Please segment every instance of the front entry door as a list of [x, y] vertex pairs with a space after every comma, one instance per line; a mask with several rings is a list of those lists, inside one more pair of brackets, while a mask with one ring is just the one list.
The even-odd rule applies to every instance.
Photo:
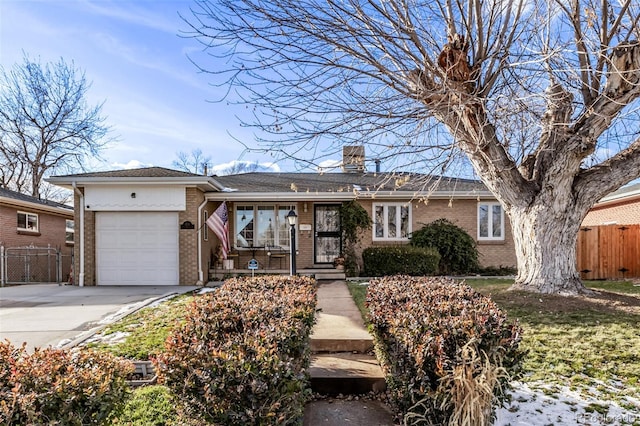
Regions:
[[315, 237], [314, 241], [315, 263], [322, 264], [333, 263], [334, 259], [341, 255], [341, 234], [340, 217], [339, 213], [340, 205], [333, 204], [331, 205], [314, 205], [314, 217]]

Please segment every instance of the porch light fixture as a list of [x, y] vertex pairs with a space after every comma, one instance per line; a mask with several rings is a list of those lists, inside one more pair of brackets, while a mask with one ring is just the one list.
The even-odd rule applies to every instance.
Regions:
[[286, 216], [286, 218], [290, 226], [290, 275], [295, 277], [296, 273], [296, 252], [295, 231], [295, 227], [297, 220], [297, 215], [292, 208]]

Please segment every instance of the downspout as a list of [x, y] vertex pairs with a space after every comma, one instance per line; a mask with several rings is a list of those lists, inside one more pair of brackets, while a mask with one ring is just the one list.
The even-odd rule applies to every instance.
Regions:
[[84, 287], [85, 267], [85, 262], [84, 258], [85, 256], [84, 219], [84, 195], [78, 188], [75, 181], [73, 181], [72, 186], [76, 195], [78, 195], [80, 204], [79, 209], [80, 222], [79, 227], [80, 232], [79, 237], [80, 246], [79, 249], [79, 263], [78, 284], [80, 287]]
[[195, 285], [204, 285], [204, 276], [202, 264], [203, 263], [202, 256], [202, 227], [207, 225], [201, 222], [203, 217], [202, 213], [204, 206], [209, 202], [206, 198], [198, 208], [198, 218], [197, 245], [198, 267], [198, 281]]

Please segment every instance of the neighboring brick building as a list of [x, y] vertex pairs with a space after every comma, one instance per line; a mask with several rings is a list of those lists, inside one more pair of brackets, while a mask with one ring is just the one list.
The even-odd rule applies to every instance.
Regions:
[[[79, 283], [90, 285], [102, 284], [191, 285], [205, 281], [212, 270], [220, 276], [227, 273], [250, 273], [248, 260], [255, 259], [260, 272], [267, 268], [274, 273], [287, 273], [290, 257], [270, 257], [275, 253], [290, 253], [290, 229], [286, 217], [292, 209], [297, 214], [296, 245], [298, 272], [319, 274], [332, 269], [334, 258], [341, 256], [341, 232], [337, 214], [339, 206], [345, 201], [356, 200], [369, 212], [374, 224], [362, 240], [361, 246], [408, 244], [411, 232], [436, 219], [446, 218], [463, 228], [477, 241], [482, 266], [514, 267], [516, 263], [514, 244], [510, 227], [501, 206], [480, 181], [450, 178], [442, 179], [435, 190], [429, 187], [423, 174], [370, 172], [363, 169], [363, 152], [343, 161], [346, 166], [342, 173], [254, 173], [210, 177], [155, 167], [140, 169], [78, 174], [49, 178], [50, 183], [75, 189], [76, 223], [85, 223], [76, 237], [75, 258]], [[225, 202], [228, 214], [228, 237], [231, 250], [229, 261], [223, 265], [219, 256], [220, 240], [204, 223]]]
[[583, 222], [583, 226], [618, 225], [631, 225], [640, 224], [640, 183], [621, 188], [600, 200], [588, 213]]
[[[0, 187], [0, 245], [4, 253], [16, 254], [19, 248], [29, 247], [34, 248], [48, 248], [56, 250], [67, 257], [63, 273], [64, 280], [69, 276], [70, 258], [73, 251], [74, 239], [74, 213], [72, 207], [50, 201], [43, 200]], [[10, 263], [6, 263], [8, 271], [2, 270], [4, 275], [0, 278], [13, 281], [12, 275], [22, 279], [28, 266], [24, 268], [20, 265], [19, 271]], [[28, 275], [39, 279], [41, 275], [32, 264], [28, 271]]]

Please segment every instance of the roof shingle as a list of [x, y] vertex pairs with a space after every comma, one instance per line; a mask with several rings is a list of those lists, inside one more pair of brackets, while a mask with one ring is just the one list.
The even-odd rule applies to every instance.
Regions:
[[481, 181], [446, 177], [437, 177], [413, 173], [277, 173], [255, 172], [242, 174], [222, 176], [214, 176], [214, 179], [226, 187], [242, 192], [350, 192], [355, 190], [362, 191], [392, 191], [427, 192], [432, 190], [432, 186], [438, 182], [436, 191], [488, 191]]
[[73, 209], [70, 206], [52, 201], [40, 199], [35, 197], [24, 194], [4, 188], [0, 188], [0, 197], [12, 199], [20, 201], [43, 205], [51, 207], [70, 209]]
[[166, 178], [193, 177], [204, 177], [201, 175], [160, 167], [148, 167], [146, 168], [128, 169], [108, 171], [94, 172], [67, 175], [55, 176], [57, 178], [100, 178], [104, 177], [129, 178]]

